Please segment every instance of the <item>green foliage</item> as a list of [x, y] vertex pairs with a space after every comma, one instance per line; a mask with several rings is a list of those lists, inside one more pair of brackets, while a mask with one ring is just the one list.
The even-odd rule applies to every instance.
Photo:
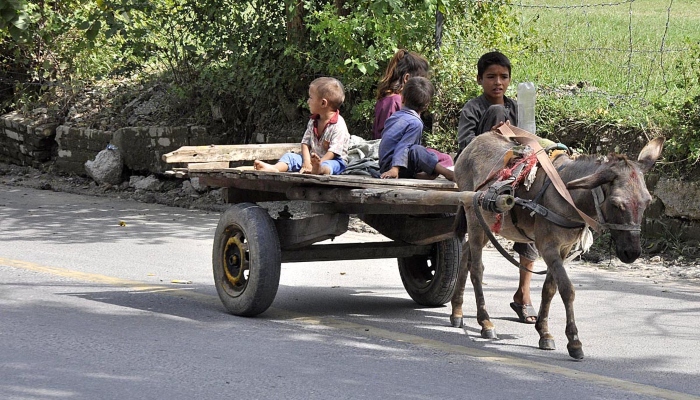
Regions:
[[308, 42], [293, 44], [287, 51], [296, 54], [306, 69], [310, 79], [320, 75], [334, 76], [340, 79], [346, 87], [346, 99], [344, 111], [348, 112], [356, 129], [354, 133], [362, 135], [369, 134], [375, 98], [376, 84], [383, 72], [388, 61], [398, 48], [407, 48], [430, 57], [433, 46], [435, 5], [432, 1], [358, 0], [345, 2], [341, 9], [336, 8], [336, 4], [313, 1], [304, 1], [304, 8], [307, 13], [303, 23], [309, 28]]
[[[689, 42], [690, 50], [687, 57], [676, 64], [676, 69], [681, 72], [676, 84], [686, 90], [687, 96], [678, 103], [664, 110], [672, 118], [668, 125], [674, 128], [669, 129], [673, 134], [667, 142], [666, 147], [670, 161], [679, 163], [679, 169], [684, 172], [688, 171], [688, 164], [697, 165], [700, 161], [700, 113], [700, 66], [700, 42]], [[657, 108], [661, 107], [657, 103]]]
[[26, 30], [28, 26], [30, 17], [29, 6], [26, 0], [4, 0], [0, 5], [0, 38], [5, 35], [9, 34], [14, 41], [19, 41], [25, 38]]
[[352, 79], [358, 76], [367, 75], [373, 76], [381, 73], [380, 64], [389, 59], [398, 48], [410, 48], [415, 51], [424, 52], [429, 49], [432, 42], [434, 19], [434, 14], [429, 14], [429, 2], [412, 2], [359, 0], [351, 3], [347, 2], [344, 9], [339, 13], [334, 4], [327, 4], [319, 8], [315, 1], [308, 1], [304, 3], [309, 13], [306, 23], [311, 32], [309, 47], [305, 49], [308, 65], [313, 69], [326, 72], [331, 75], [341, 76]]
[[[538, 45], [536, 33], [533, 29], [524, 30], [518, 29], [519, 15], [513, 6], [513, 0], [503, 0], [486, 2], [470, 1], [453, 1], [448, 3], [442, 45], [431, 60], [437, 92], [431, 108], [436, 117], [432, 133], [426, 135], [426, 143], [433, 147], [448, 152], [456, 151], [457, 145], [456, 141], [460, 110], [468, 100], [481, 94], [481, 88], [476, 81], [477, 70], [476, 64], [479, 57], [489, 51], [498, 50], [507, 54], [519, 54], [535, 51]], [[511, 62], [517, 66], [517, 57], [511, 57]], [[514, 69], [513, 74], [517, 77], [518, 71]]]
[[666, 143], [665, 147], [666, 157], [669, 161], [678, 164], [678, 174], [683, 175], [688, 172], [688, 165], [697, 165], [700, 161], [700, 135], [697, 134], [700, 130], [700, 95], [689, 98], [681, 104], [673, 109], [668, 111], [674, 118], [671, 131], [672, 135]]
[[[3, 35], [0, 29], [0, 60], [8, 73], [2, 82], [13, 89], [14, 95], [12, 100], [17, 106], [35, 100], [43, 95], [50, 94], [59, 104], [59, 108], [65, 108], [75, 92], [81, 89], [84, 84], [110, 71], [112, 67], [110, 60], [113, 48], [106, 46], [96, 47], [86, 40], [79, 26], [87, 20], [89, 11], [93, 5], [79, 0], [68, 0], [60, 2], [32, 2], [21, 8], [21, 13], [24, 23], [21, 32], [7, 30], [12, 34]], [[3, 99], [2, 109], [7, 107], [7, 100]], [[15, 28], [21, 27], [15, 23]]]
[[[68, 107], [74, 94], [98, 80], [137, 74], [169, 82], [173, 96], [180, 99], [173, 112], [188, 116], [193, 123], [212, 124], [212, 106], [223, 111], [222, 129], [238, 142], [249, 140], [253, 132], [276, 132], [282, 126], [303, 125], [308, 83], [318, 76], [337, 76], [346, 86], [346, 103], [342, 111], [354, 134], [369, 136], [377, 82], [396, 49], [405, 48], [424, 54], [431, 63], [436, 93], [431, 109], [434, 119], [433, 132], [424, 138], [427, 144], [444, 151], [454, 151], [459, 112], [464, 103], [481, 92], [475, 81], [477, 58], [485, 52], [497, 49], [509, 55], [513, 64], [513, 80], [508, 95], [514, 97], [517, 83], [528, 80], [538, 83], [538, 134], [559, 138], [567, 128], [633, 131], [655, 136], [661, 129], [669, 139], [666, 156], [678, 162], [696, 162], [700, 156], [698, 104], [700, 97], [700, 53], [697, 35], [693, 36], [696, 11], [681, 3], [681, 14], [671, 22], [684, 26], [686, 52], [664, 52], [664, 60], [648, 60], [648, 52], [601, 52], [600, 59], [590, 60], [588, 53], [569, 52], [562, 55], [556, 53], [564, 39], [569, 49], [594, 45], [605, 48], [627, 43], [629, 13], [604, 7], [592, 7], [590, 12], [556, 11], [524, 6], [517, 0], [333, 0], [289, 0], [274, 2], [263, 0], [68, 0], [53, 2], [5, 0], [0, 5], [0, 84], [12, 87], [12, 99], [0, 98], [0, 109], [15, 108], [49, 94], [63, 108]], [[634, 12], [636, 26], [652, 26], [655, 15], [665, 16], [665, 10], [649, 0], [637, 0], [643, 12]], [[656, 88], [663, 79], [666, 89], [643, 97], [630, 95], [629, 86]], [[658, 23], [632, 42], [652, 46]], [[436, 15], [439, 10], [444, 16], [440, 49], [435, 47]], [[671, 31], [664, 37], [678, 47], [678, 34]], [[594, 138], [578, 144], [587, 150], [596, 148]], [[563, 0], [537, 0], [536, 4], [569, 4]], [[628, 74], [613, 73], [624, 66]]]
[[630, 137], [648, 137], [662, 135], [668, 138], [664, 151], [664, 159], [660, 166], [681, 176], [683, 169], [696, 162], [700, 147], [695, 133], [698, 129], [695, 105], [700, 94], [700, 80], [697, 48], [700, 37], [696, 28], [700, 14], [690, 1], [663, 3], [652, 0], [637, 0], [628, 4], [585, 1], [591, 7], [579, 7], [566, 0], [537, 0], [534, 7], [523, 8], [521, 29], [530, 26], [537, 28], [540, 36], [549, 39], [541, 44], [541, 51], [518, 55], [521, 76], [538, 84], [537, 122], [538, 134], [551, 135], [555, 138], [570, 138], [572, 131], [579, 130], [587, 134], [586, 140], [578, 140], [585, 150], [597, 151], [599, 131], [608, 131], [623, 142]]
[[[212, 104], [222, 107], [232, 129], [250, 131], [261, 128], [261, 115], [267, 115], [272, 122], [284, 118], [292, 122], [299, 113], [309, 82], [319, 76], [336, 76], [345, 84], [347, 92], [344, 111], [359, 135], [368, 133], [371, 122], [376, 84], [388, 61], [399, 47], [423, 53], [432, 63], [439, 94], [434, 104], [435, 113], [438, 129], [435, 142], [448, 149], [454, 136], [454, 116], [466, 99], [475, 93], [470, 71], [479, 52], [496, 47], [506, 49], [513, 47], [519, 38], [511, 34], [516, 20], [512, 14], [512, 0], [489, 2], [464, 2], [456, 0], [351, 0], [330, 2], [317, 0], [285, 1], [283, 8], [277, 3], [260, 0], [100, 0], [95, 2], [68, 0], [59, 4], [49, 3], [23, 8], [19, 2], [11, 2], [15, 10], [23, 10], [32, 23], [24, 33], [41, 47], [25, 45], [22, 57], [15, 55], [14, 62], [24, 67], [32, 82], [54, 81], [73, 82], [70, 88], [78, 89], [92, 80], [118, 74], [167, 72], [174, 85], [173, 92], [194, 104], [195, 114], [204, 121]], [[438, 8], [445, 14], [445, 39], [439, 53], [435, 51], [435, 18]]]

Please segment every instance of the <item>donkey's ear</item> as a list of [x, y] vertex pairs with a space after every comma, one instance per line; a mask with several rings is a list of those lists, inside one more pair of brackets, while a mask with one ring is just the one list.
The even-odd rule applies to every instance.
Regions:
[[660, 156], [662, 151], [665, 138], [661, 137], [657, 137], [649, 142], [641, 151], [638, 157], [638, 161], [643, 172], [646, 172], [650, 170]]
[[615, 173], [608, 167], [604, 168], [597, 171], [597, 172], [588, 176], [571, 181], [566, 185], [567, 189], [592, 189], [606, 183], [612, 182], [615, 177]]

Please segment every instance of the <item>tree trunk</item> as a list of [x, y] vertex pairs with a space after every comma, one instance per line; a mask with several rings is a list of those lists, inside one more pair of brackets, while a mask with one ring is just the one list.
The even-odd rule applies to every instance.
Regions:
[[344, 17], [349, 15], [350, 14], [350, 10], [345, 8], [344, 5], [345, 7], [346, 0], [335, 0], [335, 5], [338, 15]]
[[284, 2], [287, 9], [287, 41], [293, 44], [300, 45], [306, 40], [306, 30], [304, 24], [305, 11], [302, 1], [288, 0]]

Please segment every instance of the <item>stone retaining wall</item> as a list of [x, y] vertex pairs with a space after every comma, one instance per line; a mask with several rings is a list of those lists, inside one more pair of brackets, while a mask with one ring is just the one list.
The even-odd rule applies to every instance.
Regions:
[[645, 213], [646, 220], [644, 227], [645, 236], [664, 238], [668, 240], [677, 240], [682, 241], [691, 240], [700, 241], [700, 182], [690, 182], [664, 178], [652, 173], [647, 178], [647, 185], [654, 198]]
[[57, 144], [57, 153], [55, 159], [55, 165], [60, 171], [84, 176], [86, 175], [85, 162], [92, 159], [112, 141], [112, 132], [85, 128], [74, 128], [64, 125], [56, 127], [55, 136], [55, 140]]
[[37, 166], [51, 159], [56, 150], [57, 145], [54, 139], [57, 124], [36, 122], [32, 119], [26, 118], [17, 112], [13, 112], [0, 117], [0, 157], [14, 164]]
[[175, 150], [183, 146], [221, 144], [222, 139], [207, 134], [206, 128], [197, 126], [169, 127], [131, 127], [121, 128], [113, 132], [82, 128], [78, 128], [62, 125], [56, 128], [55, 140], [58, 145], [56, 160], [56, 165], [60, 170], [81, 175], [86, 175], [84, 165], [86, 161], [94, 159], [97, 153], [106, 148], [107, 144], [111, 144], [117, 147], [124, 159], [124, 166], [135, 173], [141, 173], [145, 175], [163, 173], [168, 167], [161, 159], [161, 155]]
[[109, 144], [115, 145], [123, 155], [125, 167], [136, 173], [150, 174], [163, 172], [169, 167], [160, 160], [162, 155], [184, 146], [227, 144], [224, 137], [210, 135], [205, 127], [197, 126], [167, 127], [131, 127], [121, 128], [113, 132], [87, 128], [81, 128], [62, 125], [36, 122], [31, 118], [27, 118], [16, 112], [0, 116], [0, 159], [14, 164], [38, 167], [47, 162], [53, 161], [58, 169], [63, 172], [86, 176], [85, 161], [94, 160], [95, 156]]

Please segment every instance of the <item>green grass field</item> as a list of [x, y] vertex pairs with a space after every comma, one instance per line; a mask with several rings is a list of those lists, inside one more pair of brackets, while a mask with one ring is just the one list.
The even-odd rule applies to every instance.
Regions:
[[555, 0], [522, 0], [521, 5], [547, 6], [543, 8], [518, 7], [522, 13], [522, 23], [535, 28], [540, 36], [540, 49], [534, 54], [523, 53], [518, 64], [521, 69], [517, 72], [522, 78], [533, 80], [547, 86], [555, 86], [583, 82], [612, 95], [630, 95], [651, 100], [663, 95], [679, 96], [678, 91], [697, 90], [698, 76], [690, 62], [699, 55], [691, 51], [691, 45], [700, 43], [700, 8], [695, 0], [589, 0], [577, 1]]

